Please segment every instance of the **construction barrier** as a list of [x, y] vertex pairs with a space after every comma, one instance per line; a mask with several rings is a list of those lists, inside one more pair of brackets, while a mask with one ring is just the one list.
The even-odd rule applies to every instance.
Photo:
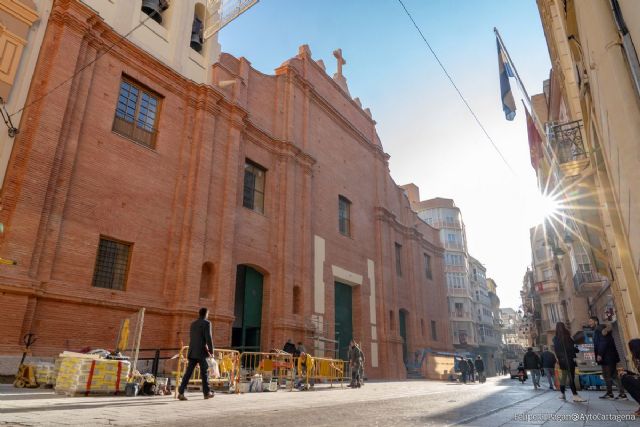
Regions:
[[[219, 349], [215, 349], [213, 353], [218, 366], [219, 376], [215, 376], [210, 372], [208, 378], [208, 382], [213, 389], [225, 389], [229, 392], [240, 392], [238, 387], [240, 376], [240, 354], [237, 350]], [[178, 357], [178, 367], [175, 373], [176, 382], [175, 397], [177, 398], [178, 389], [188, 365], [188, 345], [181, 348]], [[200, 369], [197, 365], [192, 377], [189, 381], [189, 386], [196, 386], [201, 387], [202, 382], [200, 374]]]
[[307, 390], [317, 382], [328, 382], [332, 387], [334, 382], [339, 382], [342, 388], [345, 380], [350, 381], [351, 376], [348, 362], [340, 359], [335, 359], [319, 357], [313, 357], [307, 354], [294, 359], [296, 368], [296, 383], [298, 386], [303, 385]]
[[258, 391], [275, 391], [281, 387], [285, 387], [291, 391], [293, 389], [294, 375], [294, 359], [292, 355], [288, 353], [280, 351], [268, 352], [242, 352], [240, 359], [240, 367], [241, 371], [240, 375], [239, 388], [241, 392]]

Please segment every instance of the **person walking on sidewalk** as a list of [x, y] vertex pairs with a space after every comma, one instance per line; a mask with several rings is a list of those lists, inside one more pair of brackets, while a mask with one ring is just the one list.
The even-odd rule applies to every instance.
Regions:
[[484, 369], [485, 371], [484, 363], [480, 355], [477, 355], [475, 362], [474, 360], [475, 369], [478, 374], [478, 380], [480, 383], [484, 383], [486, 379], [484, 376]]
[[[632, 356], [634, 364], [636, 368], [636, 373], [628, 371], [623, 371], [621, 375], [621, 380], [624, 387], [636, 402], [640, 404], [640, 339], [633, 339], [629, 341], [628, 346]], [[636, 417], [640, 417], [640, 407], [634, 414]]]
[[525, 370], [530, 370], [531, 372], [532, 380], [535, 391], [540, 387], [540, 369], [542, 366], [539, 356], [534, 352], [532, 347], [529, 347], [526, 352], [523, 359], [523, 363]]
[[461, 358], [459, 359], [458, 360], [458, 367], [460, 371], [461, 375], [461, 381], [465, 384], [467, 383], [468, 377], [468, 372], [469, 368], [466, 359], [462, 358]]
[[578, 395], [575, 383], [576, 355], [576, 350], [575, 343], [571, 337], [570, 333], [563, 322], [556, 323], [556, 334], [553, 339], [554, 351], [556, 355], [560, 369], [560, 387], [561, 395], [560, 399], [566, 400], [565, 394], [567, 382], [568, 382], [572, 393], [574, 402], [585, 402], [585, 399]]
[[203, 307], [199, 311], [199, 318], [193, 322], [190, 327], [190, 340], [188, 354], [188, 364], [178, 391], [178, 399], [182, 401], [188, 400], [184, 395], [186, 388], [196, 366], [199, 365], [203, 391], [205, 400], [214, 397], [214, 393], [210, 391], [209, 387], [207, 374], [208, 366], [206, 358], [211, 355], [214, 349], [212, 341], [211, 324], [207, 319], [208, 315], [208, 309]]
[[549, 389], [554, 390], [555, 388], [554, 386], [555, 382], [555, 366], [557, 361], [556, 357], [553, 352], [549, 351], [548, 346], [543, 346], [543, 351], [541, 355], [542, 366], [544, 373], [547, 378], [549, 385]]
[[470, 358], [467, 359], [467, 360], [469, 376], [469, 379], [471, 382], [475, 382], [475, 368], [473, 360]]
[[[605, 394], [599, 398], [606, 399], [617, 399], [628, 400], [617, 372], [617, 365], [620, 360], [612, 335], [611, 325], [601, 325], [597, 317], [593, 315], [589, 320], [589, 326], [594, 329], [593, 341], [594, 345], [594, 350], [596, 361], [602, 368], [602, 372], [606, 385], [607, 390]], [[619, 393], [618, 398], [614, 397], [612, 387], [614, 380], [618, 389]]]

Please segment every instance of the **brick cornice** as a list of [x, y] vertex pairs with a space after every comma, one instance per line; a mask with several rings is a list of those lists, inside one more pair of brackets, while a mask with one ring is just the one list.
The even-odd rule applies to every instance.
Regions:
[[3, 11], [11, 15], [25, 24], [30, 27], [38, 19], [38, 15], [37, 10], [35, 10], [18, 0], [2, 0], [0, 3], [0, 11]]
[[437, 254], [444, 254], [444, 248], [436, 245], [432, 242], [426, 239], [422, 233], [413, 227], [405, 225], [399, 222], [395, 214], [383, 207], [377, 206], [379, 207], [374, 208], [376, 219], [385, 222], [408, 239], [416, 241], [421, 245], [428, 248]]

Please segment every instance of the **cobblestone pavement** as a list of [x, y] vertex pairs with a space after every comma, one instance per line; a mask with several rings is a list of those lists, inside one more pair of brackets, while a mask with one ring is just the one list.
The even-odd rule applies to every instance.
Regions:
[[533, 391], [529, 382], [523, 385], [516, 381], [503, 378], [493, 378], [482, 384], [464, 385], [430, 381], [373, 382], [360, 389], [318, 386], [315, 391], [297, 392], [256, 393], [237, 395], [217, 394], [213, 400], [204, 401], [199, 393], [189, 393], [187, 402], [174, 401], [173, 397], [69, 397], [57, 396], [50, 390], [16, 390], [7, 385], [0, 386], [0, 425], [24, 426], [59, 425], [174, 425], [263, 426], [267, 425], [288, 426], [421, 426], [466, 425], [484, 427], [539, 425], [552, 426], [640, 426], [640, 420], [602, 420], [608, 416], [630, 416], [637, 408], [636, 402], [626, 401], [604, 401], [598, 398], [601, 392], [582, 392], [582, 396], [588, 399], [585, 403], [562, 402], [558, 399], [559, 393], [546, 390]]

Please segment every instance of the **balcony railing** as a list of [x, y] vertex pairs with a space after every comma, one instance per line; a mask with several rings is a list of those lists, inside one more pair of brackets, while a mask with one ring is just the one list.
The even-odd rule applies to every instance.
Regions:
[[445, 241], [445, 247], [446, 249], [457, 250], [463, 250], [464, 248], [463, 244], [461, 242], [457, 242]]
[[462, 229], [461, 224], [460, 222], [455, 220], [453, 221], [434, 219], [431, 224], [434, 227], [439, 229], [441, 228], [445, 228]]
[[546, 280], [544, 281], [538, 282], [534, 284], [534, 288], [537, 293], [540, 294], [548, 293], [553, 292], [557, 292], [558, 290], [558, 285], [557, 281], [551, 280]]
[[596, 293], [600, 291], [606, 282], [607, 279], [603, 277], [597, 273], [591, 272], [579, 272], [574, 273], [573, 280], [574, 288], [579, 295], [584, 296], [595, 296]]
[[455, 319], [471, 320], [471, 316], [469, 312], [467, 311], [460, 311], [456, 310], [451, 312], [451, 317]]
[[574, 176], [578, 174], [588, 160], [582, 135], [582, 129], [583, 125], [582, 120], [579, 120], [570, 122], [558, 124], [552, 123], [547, 124], [548, 138], [552, 148], [565, 175]]

